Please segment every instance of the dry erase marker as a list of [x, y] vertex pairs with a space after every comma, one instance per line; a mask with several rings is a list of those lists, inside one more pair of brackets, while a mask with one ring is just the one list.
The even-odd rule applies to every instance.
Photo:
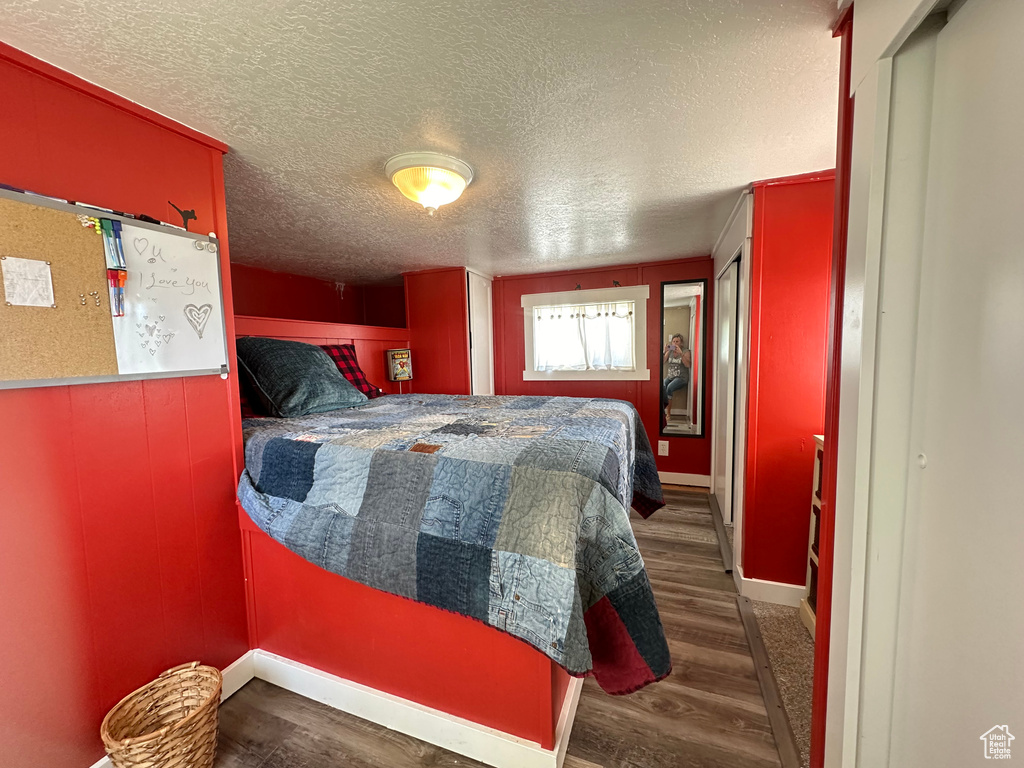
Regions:
[[108, 213], [132, 219], [137, 218], [132, 214], [104, 207], [94, 205], [82, 202], [67, 201], [74, 205]]
[[117, 280], [118, 270], [114, 269], [107, 269], [108, 284], [110, 293], [110, 302], [111, 312], [113, 317], [118, 317], [120, 316], [117, 297]]
[[118, 300], [119, 316], [125, 316], [125, 287], [127, 279], [127, 271], [121, 268], [118, 272], [117, 288], [118, 286]]
[[117, 266], [122, 269], [126, 269], [126, 260], [124, 252], [123, 245], [121, 238], [121, 231], [122, 225], [120, 221], [111, 221], [111, 226], [113, 237], [116, 247]]

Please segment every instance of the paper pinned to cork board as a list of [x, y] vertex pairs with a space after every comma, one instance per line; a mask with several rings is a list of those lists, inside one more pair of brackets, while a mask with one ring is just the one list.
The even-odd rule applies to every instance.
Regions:
[[46, 261], [3, 256], [0, 260], [0, 270], [3, 274], [4, 300], [8, 305], [15, 306], [42, 307], [53, 308], [55, 303], [50, 265]]

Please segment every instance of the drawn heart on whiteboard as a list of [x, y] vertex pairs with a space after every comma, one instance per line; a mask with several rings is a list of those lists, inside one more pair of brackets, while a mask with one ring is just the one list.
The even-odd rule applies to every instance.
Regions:
[[143, 237], [138, 237], [133, 239], [133, 244], [135, 248], [139, 255], [143, 255], [148, 247], [149, 243], [148, 239]]
[[196, 332], [199, 338], [202, 339], [205, 327], [212, 312], [212, 304], [206, 304], [199, 306], [193, 304], [189, 304], [184, 307], [184, 313], [187, 320]]
[[173, 338], [174, 334], [170, 333], [171, 334], [164, 334], [162, 338], [163, 338], [164, 343], [169, 343], [169, 341]]
[[165, 320], [165, 316], [164, 315], [160, 315], [158, 319], [159, 319], [160, 322], [162, 322]]
[[158, 339], [154, 342], [156, 347], [159, 348], [162, 344], [162, 342]]
[[146, 323], [146, 329], [147, 333], [152, 337], [156, 331], [158, 326], [156, 323], [152, 324]]
[[150, 349], [149, 351], [151, 355], [155, 355], [156, 349]]
[[142, 346], [145, 348], [148, 347], [149, 343], [149, 341], [147, 340], [142, 342]]

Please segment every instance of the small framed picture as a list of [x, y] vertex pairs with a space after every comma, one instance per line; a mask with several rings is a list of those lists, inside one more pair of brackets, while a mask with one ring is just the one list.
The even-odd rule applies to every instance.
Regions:
[[413, 377], [411, 363], [411, 351], [408, 349], [391, 349], [386, 351], [388, 365], [387, 366], [388, 380], [397, 382], [411, 380]]

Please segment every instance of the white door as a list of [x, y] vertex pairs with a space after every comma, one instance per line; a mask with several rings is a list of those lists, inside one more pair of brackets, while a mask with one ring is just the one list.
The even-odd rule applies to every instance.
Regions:
[[492, 280], [468, 270], [467, 275], [468, 284], [471, 375], [472, 386], [471, 395], [494, 395], [493, 358], [492, 287]]
[[908, 460], [907, 507], [893, 681], [892, 739], [888, 765], [902, 768], [988, 765], [984, 735], [999, 725], [1017, 737], [1010, 743], [1001, 727], [989, 736], [1024, 758], [1024, 601], [1020, 598], [1024, 577], [1024, 259], [1020, 225], [1024, 202], [1024, 158], [1019, 137], [1024, 120], [1024, 45], [1024, 4], [1019, 0], [968, 0], [955, 10], [937, 37], [928, 167]]
[[714, 492], [725, 524], [733, 523], [734, 474], [735, 410], [736, 398], [738, 261], [733, 261], [718, 279], [715, 292], [717, 325], [715, 334], [716, 356], [714, 392], [715, 423]]

